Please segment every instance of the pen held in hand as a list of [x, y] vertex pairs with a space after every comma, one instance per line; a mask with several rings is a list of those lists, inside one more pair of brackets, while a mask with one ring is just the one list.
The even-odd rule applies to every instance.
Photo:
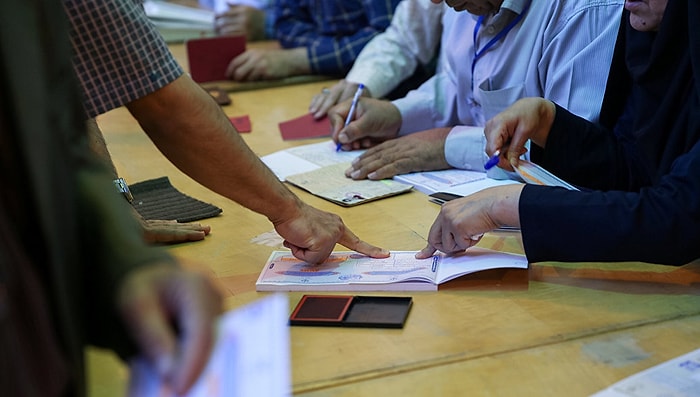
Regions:
[[[347, 127], [354, 117], [354, 114], [356, 110], [357, 105], [364, 89], [364, 84], [360, 83], [358, 88], [352, 100], [350, 109], [347, 116], [344, 124], [344, 128]], [[342, 145], [339, 141], [336, 146], [336, 152], [341, 150]]]
[[500, 155], [500, 150], [496, 150], [493, 155], [488, 160], [484, 165], [484, 170], [488, 170], [492, 168], [498, 164]]

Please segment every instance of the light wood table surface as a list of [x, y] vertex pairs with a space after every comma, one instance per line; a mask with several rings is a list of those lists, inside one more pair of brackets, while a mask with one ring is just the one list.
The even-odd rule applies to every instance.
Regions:
[[[403, 293], [380, 293], [384, 295], [413, 296], [414, 304], [404, 330], [291, 327], [293, 389], [296, 396], [345, 396], [364, 395], [585, 396], [643, 369], [700, 347], [700, 262], [677, 268], [638, 263], [594, 264], [537, 263], [528, 270], [487, 271], [447, 283], [437, 292]], [[212, 233], [205, 241], [171, 246], [169, 250], [191, 267], [209, 273], [224, 290], [226, 309], [234, 309], [266, 295], [255, 291], [255, 280], [272, 249], [284, 249], [265, 238], [274, 230], [265, 218], [203, 188], [174, 167], [158, 151], [123, 107], [98, 117], [120, 175], [132, 183], [166, 175], [180, 191], [223, 208], [223, 215], [202, 222], [212, 226]], [[414, 192], [346, 209], [290, 187], [311, 205], [339, 214], [353, 231], [367, 241], [392, 250], [419, 250], [424, 246], [427, 233], [439, 209], [421, 193]], [[253, 131], [242, 136], [258, 155], [321, 140], [282, 141], [276, 123], [304, 114], [312, 96], [333, 81], [231, 93], [233, 104], [223, 108], [229, 116], [250, 115]], [[89, 394], [108, 397], [124, 395], [128, 371], [111, 353], [88, 348]], [[480, 242], [481, 247], [523, 253], [519, 233], [489, 233]], [[295, 305], [302, 293], [289, 293], [290, 305]], [[232, 168], [231, 173], [247, 172]]]

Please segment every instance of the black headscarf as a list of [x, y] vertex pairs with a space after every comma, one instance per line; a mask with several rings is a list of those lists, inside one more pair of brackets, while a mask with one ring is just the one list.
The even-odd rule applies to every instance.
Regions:
[[[698, 101], [698, 83], [692, 76], [700, 76], [700, 29], [697, 25], [700, 21], [700, 3], [696, 0], [669, 0], [658, 32], [639, 32], [629, 24], [629, 12], [624, 12], [620, 33], [616, 47], [625, 46], [626, 51], [616, 51], [607, 90], [622, 93], [629, 91], [630, 95], [606, 95], [600, 122], [610, 125], [615, 120], [615, 132], [621, 140], [631, 143], [627, 154], [636, 158], [636, 166], [648, 168], [649, 180], [636, 182], [642, 185], [653, 184], [669, 171], [672, 163], [678, 156], [687, 152], [700, 138], [700, 107]], [[623, 97], [630, 101], [624, 104], [618, 101]]]

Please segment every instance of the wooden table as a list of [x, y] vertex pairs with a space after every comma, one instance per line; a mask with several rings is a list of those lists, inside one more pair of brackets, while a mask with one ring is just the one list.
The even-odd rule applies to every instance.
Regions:
[[[504, 270], [484, 272], [447, 283], [437, 292], [381, 294], [414, 297], [414, 306], [403, 330], [292, 327], [291, 331], [293, 386], [294, 394], [310, 396], [398, 395], [541, 396], [585, 396], [604, 388], [623, 377], [700, 347], [700, 262], [676, 268], [639, 263], [595, 264], [537, 263], [528, 270]], [[131, 183], [167, 175], [175, 187], [190, 195], [223, 208], [223, 215], [203, 222], [212, 226], [212, 234], [202, 242], [174, 245], [168, 249], [192, 267], [210, 273], [226, 293], [225, 308], [234, 309], [266, 295], [255, 291], [255, 281], [271, 250], [283, 248], [258, 242], [274, 229], [265, 218], [205, 189], [175, 168], [162, 156], [123, 107], [98, 118], [119, 171]], [[392, 250], [420, 250], [439, 208], [418, 191], [346, 209], [296, 189], [292, 189], [312, 205], [339, 214], [350, 228], [363, 239]], [[295, 145], [314, 143], [320, 140], [284, 142], [280, 137], [277, 123], [304, 114], [311, 97], [330, 82], [315, 83], [232, 93], [233, 104], [224, 108], [228, 116], [250, 115], [253, 131], [242, 136], [259, 156]], [[124, 395], [128, 373], [110, 352], [88, 348], [89, 394], [106, 397]], [[523, 252], [518, 233], [492, 233], [485, 236], [479, 246], [513, 252]], [[302, 293], [289, 293], [291, 306], [297, 303]]]

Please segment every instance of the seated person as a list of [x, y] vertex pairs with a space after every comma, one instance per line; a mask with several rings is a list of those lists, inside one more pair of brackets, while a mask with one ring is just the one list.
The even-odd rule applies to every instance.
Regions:
[[482, 127], [488, 119], [520, 98], [527, 96], [541, 96], [563, 103], [576, 114], [591, 120], [598, 118], [608, 69], [623, 2], [618, 0], [603, 3], [586, 0], [545, 2], [509, 0], [491, 1], [483, 0], [456, 4], [455, 9], [465, 9], [469, 12], [445, 11], [443, 16], [442, 57], [437, 74], [406, 97], [390, 102], [362, 97], [357, 108], [356, 119], [347, 126], [343, 125], [350, 105], [346, 102], [339, 104], [329, 112], [334, 131], [333, 136], [346, 150], [373, 147], [357, 158], [346, 174], [355, 179], [382, 179], [403, 173], [451, 168], [482, 170], [486, 160]]
[[279, 0], [276, 5], [275, 20], [275, 30], [277, 39], [282, 48], [270, 49], [250, 49], [233, 59], [227, 68], [226, 75], [231, 79], [238, 81], [248, 81], [278, 79], [298, 75], [317, 74], [343, 76], [348, 72], [356, 57], [368, 41], [388, 27], [398, 0], [392, 0], [379, 2], [370, 0], [337, 0], [321, 2], [309, 1]]
[[700, 12], [700, 4], [695, 0], [651, 0], [646, 2], [628, 0], [616, 46], [601, 113], [601, 124], [594, 124], [573, 114], [554, 102], [539, 98], [522, 99], [488, 122], [485, 130], [488, 154], [501, 149], [500, 167], [508, 168], [517, 163], [527, 140], [542, 150], [540, 164], [562, 178], [580, 187], [581, 191], [538, 185], [514, 185], [492, 188], [445, 204], [430, 230], [427, 246], [418, 257], [429, 257], [436, 249], [448, 253], [460, 252], [477, 243], [472, 237], [505, 225], [521, 227], [525, 254], [530, 262], [552, 261], [599, 262], [638, 261], [670, 265], [681, 265], [700, 258], [700, 90], [700, 31], [696, 27]]
[[316, 119], [324, 117], [332, 106], [353, 97], [360, 83], [365, 85], [364, 95], [377, 98], [396, 99], [405, 96], [408, 91], [416, 88], [434, 74], [439, 51], [442, 28], [441, 19], [444, 7], [437, 7], [425, 0], [402, 0], [397, 6], [389, 27], [383, 32], [377, 35], [363, 48], [346, 77], [330, 88], [325, 88], [312, 99], [309, 109]]
[[199, 0], [199, 4], [204, 7], [215, 11], [216, 13], [214, 25], [215, 31], [218, 35], [244, 35], [248, 41], [270, 40], [275, 38], [274, 29], [275, 11], [274, 0]]

